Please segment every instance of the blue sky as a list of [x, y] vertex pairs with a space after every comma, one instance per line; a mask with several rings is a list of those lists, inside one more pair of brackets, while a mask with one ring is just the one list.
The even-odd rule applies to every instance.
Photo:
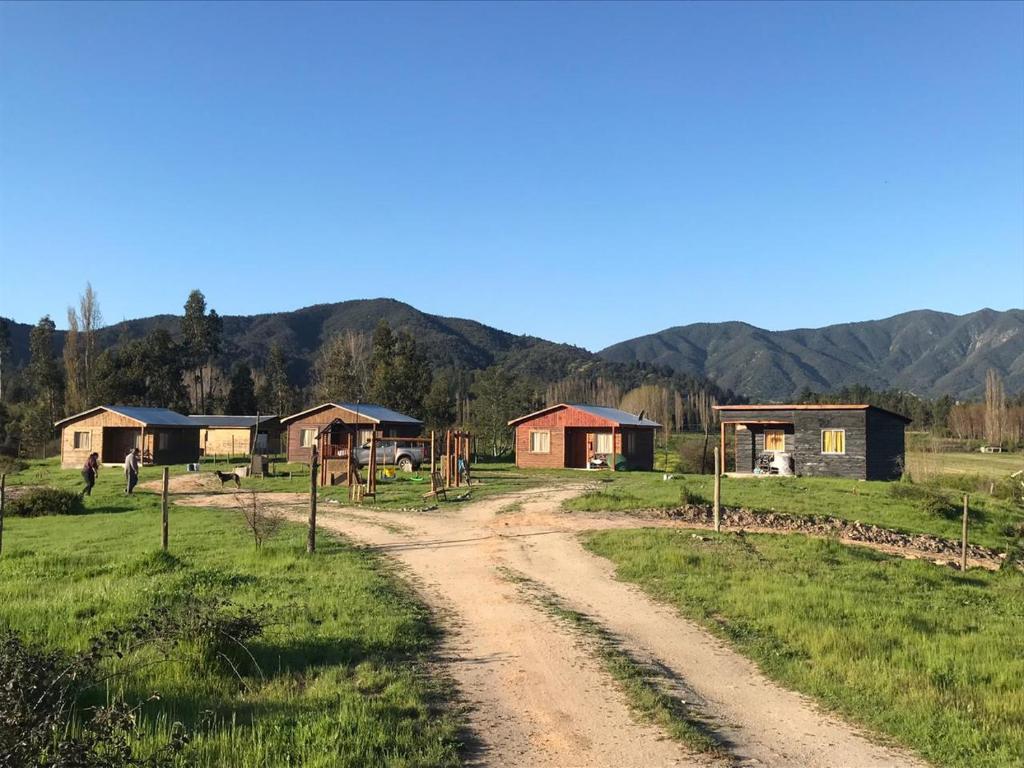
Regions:
[[49, 312], [60, 323], [88, 279], [97, 290], [106, 321], [180, 310], [190, 288], [199, 287], [221, 314], [249, 314], [354, 298], [392, 296], [426, 310], [594, 348], [677, 324], [738, 319], [774, 329], [870, 319], [924, 307], [953, 312], [1024, 306], [1024, 4], [378, 4], [7, 4], [0, 4], [0, 313], [28, 323]]

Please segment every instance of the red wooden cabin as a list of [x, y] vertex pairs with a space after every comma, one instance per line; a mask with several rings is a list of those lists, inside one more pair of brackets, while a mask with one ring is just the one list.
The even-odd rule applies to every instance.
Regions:
[[655, 433], [661, 425], [651, 420], [610, 407], [562, 403], [521, 417], [508, 422], [516, 431], [515, 445], [517, 466], [523, 468], [583, 468], [605, 466], [614, 468], [653, 470]]

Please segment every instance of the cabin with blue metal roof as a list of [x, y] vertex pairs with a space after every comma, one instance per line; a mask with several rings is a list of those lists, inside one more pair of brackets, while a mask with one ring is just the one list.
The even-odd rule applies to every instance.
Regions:
[[81, 467], [92, 452], [97, 452], [102, 464], [121, 464], [132, 449], [140, 448], [144, 464], [164, 464], [196, 462], [200, 455], [199, 428], [189, 417], [165, 408], [113, 405], [101, 405], [56, 422], [55, 427], [61, 430], [61, 466], [65, 468]]
[[317, 444], [321, 430], [329, 427], [329, 433], [321, 444], [324, 452], [321, 460], [339, 456], [347, 449], [348, 436], [353, 435], [354, 444], [361, 445], [367, 441], [373, 432], [380, 438], [410, 438], [420, 436], [423, 426], [423, 421], [380, 405], [368, 403], [325, 403], [281, 419], [281, 424], [287, 431], [287, 458], [289, 462], [310, 463], [312, 447]]
[[571, 403], [561, 403], [507, 422], [515, 429], [516, 465], [521, 468], [590, 468], [653, 470], [655, 433], [662, 426], [654, 421], [611, 407]]

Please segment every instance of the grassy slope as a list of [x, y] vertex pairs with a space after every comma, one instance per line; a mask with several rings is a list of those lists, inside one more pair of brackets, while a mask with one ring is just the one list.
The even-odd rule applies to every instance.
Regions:
[[597, 532], [586, 537], [587, 547], [617, 563], [619, 577], [634, 582], [732, 641], [741, 651], [755, 659], [770, 676], [915, 749], [938, 765], [979, 767], [1019, 765], [1024, 751], [1024, 659], [1020, 652], [1024, 628], [1024, 576], [1016, 572], [971, 572], [966, 574], [826, 541], [794, 536], [721, 535], [695, 539], [688, 531], [643, 530]]
[[[928, 533], [951, 539], [959, 539], [960, 522], [954, 508], [957, 494], [950, 490], [951, 511], [949, 517], [925, 512], [915, 500], [892, 497], [892, 483], [825, 478], [725, 478], [722, 482], [722, 504], [796, 515], [826, 515], [873, 524], [900, 531]], [[620, 473], [606, 476], [600, 489], [567, 502], [567, 508], [582, 511], [668, 508], [679, 505], [682, 486], [698, 492], [708, 499], [712, 498], [712, 479], [710, 475], [692, 475], [665, 482], [658, 473]], [[1024, 521], [1024, 511], [1010, 503], [975, 493], [971, 502], [976, 518], [971, 527], [970, 539], [973, 543], [1005, 550], [1015, 536], [1010, 527]]]
[[[437, 639], [427, 612], [376, 557], [324, 535], [315, 559], [304, 556], [304, 528], [289, 525], [258, 554], [232, 512], [173, 508], [171, 520], [171, 556], [159, 553], [158, 497], [143, 492], [128, 500], [122, 497], [117, 472], [104, 472], [89, 506], [95, 513], [75, 518], [7, 519], [0, 569], [0, 622], [49, 645], [77, 649], [102, 630], [130, 620], [160, 600], [186, 600], [194, 596], [224, 596], [241, 605], [266, 605], [269, 624], [263, 636], [250, 643], [266, 681], [253, 669], [246, 671], [244, 685], [227, 670], [186, 656], [170, 663], [147, 667], [126, 679], [126, 693], [134, 702], [158, 690], [162, 699], [144, 707], [144, 724], [149, 736], [163, 732], [171, 721], [182, 720], [198, 733], [184, 764], [204, 766], [274, 766], [457, 765], [456, 718], [436, 708], [437, 686], [424, 673], [423, 659]], [[75, 477], [43, 468], [62, 485], [75, 484]], [[35, 482], [32, 471], [12, 480]], [[158, 472], [147, 468], [143, 480]]]

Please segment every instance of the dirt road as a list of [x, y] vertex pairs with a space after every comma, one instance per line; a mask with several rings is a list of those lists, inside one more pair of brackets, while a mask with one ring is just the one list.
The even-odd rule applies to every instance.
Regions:
[[[713, 765], [865, 768], [869, 766], [924, 766], [924, 762], [899, 750], [877, 745], [852, 727], [764, 677], [755, 666], [695, 624], [631, 586], [615, 580], [612, 564], [583, 550], [575, 534], [582, 530], [643, 525], [643, 521], [621, 516], [592, 516], [560, 512], [560, 502], [581, 488], [535, 489], [442, 511], [404, 514], [321, 504], [321, 525], [373, 546], [403, 564], [422, 593], [448, 625], [442, 657], [469, 707], [469, 725], [475, 739], [468, 759], [473, 765], [564, 768], [598, 766], [634, 768]], [[637, 722], [624, 698], [585, 642], [524, 596], [507, 575], [508, 569], [524, 575], [600, 624], [634, 656], [657, 666], [727, 747], [727, 757], [718, 758], [694, 752], [667, 738], [656, 726]], [[298, 519], [305, 515], [302, 497], [291, 494], [266, 494]], [[232, 505], [230, 494], [182, 499], [195, 507]]]

